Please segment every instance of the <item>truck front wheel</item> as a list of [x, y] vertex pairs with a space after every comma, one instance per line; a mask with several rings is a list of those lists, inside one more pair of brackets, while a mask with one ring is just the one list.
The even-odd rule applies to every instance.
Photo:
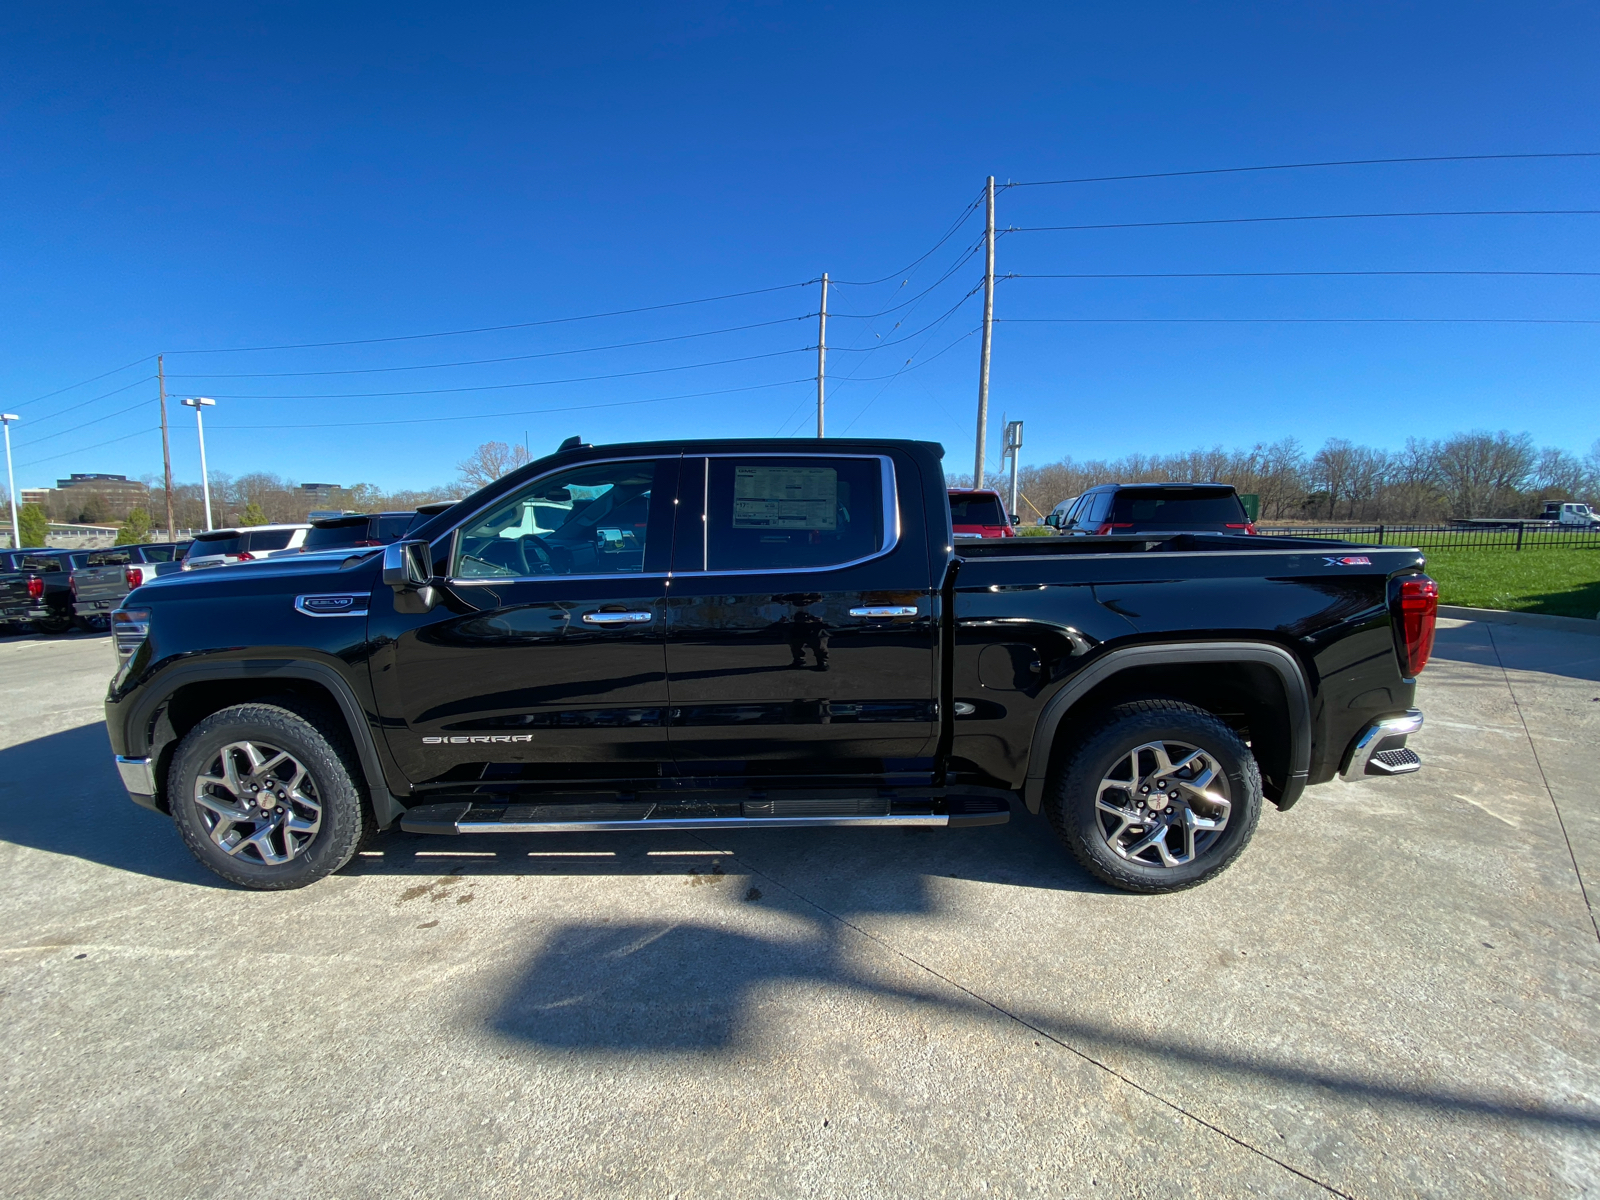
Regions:
[[356, 782], [359, 776], [353, 749], [321, 712], [257, 702], [236, 705], [208, 716], [187, 733], [179, 747], [167, 780], [171, 812], [185, 842], [203, 865], [230, 882], [252, 889], [275, 890], [303, 887], [342, 867], [353, 857], [370, 823]]
[[1248, 843], [1259, 819], [1262, 792], [1258, 766], [1243, 739], [1221, 720], [1197, 707], [1176, 701], [1148, 700], [1116, 705], [1068, 754], [1052, 780], [1045, 803], [1053, 827], [1079, 863], [1100, 880], [1124, 890], [1155, 893], [1189, 888], [1224, 870]]

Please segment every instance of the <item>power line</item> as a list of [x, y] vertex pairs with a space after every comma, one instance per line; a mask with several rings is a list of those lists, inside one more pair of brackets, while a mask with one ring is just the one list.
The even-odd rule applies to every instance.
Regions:
[[1047, 186], [1224, 174], [1368, 165], [1539, 159], [1600, 158], [1600, 152], [1557, 152], [1481, 155], [1404, 157], [1358, 160], [1344, 160], [1205, 169], [1039, 181], [1008, 182], [1005, 187]]
[[152, 427], [98, 443], [23, 463], [17, 464], [18, 467], [27, 467], [82, 453], [151, 433], [159, 432], [159, 427]]
[[559, 406], [517, 411], [456, 415], [444, 417], [393, 419], [370, 421], [288, 425], [276, 422], [266, 425], [213, 425], [214, 429], [236, 430], [341, 428], [435, 423], [487, 419], [500, 419], [512, 417], [648, 404], [745, 392], [814, 382], [814, 376], [807, 376], [799, 379], [679, 395], [630, 400]]
[[154, 380], [156, 376], [148, 376], [139, 379], [111, 391], [56, 411], [32, 419], [31, 423], [35, 424], [54, 419], [81, 408], [126, 391], [132, 388]]
[[217, 394], [217, 399], [291, 400], [380, 398], [463, 393], [545, 386], [616, 379], [727, 365], [813, 351], [817, 348], [813, 345], [788, 350], [678, 366], [541, 381], [531, 381], [449, 388], [423, 389], [395, 392], [285, 395], [279, 394]]
[[311, 371], [187, 374], [167, 374], [168, 379], [274, 378], [352, 375], [453, 368], [514, 362], [607, 351], [688, 340], [792, 323], [814, 318], [817, 314], [813, 312], [799, 316], [693, 333], [614, 344], [456, 362], [419, 364], [402, 366]]
[[962, 335], [934, 354], [914, 365], [907, 364], [891, 374], [868, 377], [853, 377], [852, 382], [865, 382], [896, 378], [900, 375], [925, 366], [934, 361], [968, 338], [979, 332], [981, 327], [975, 327]]
[[146, 355], [122, 366], [45, 394], [17, 403], [16, 407], [23, 407], [97, 381], [131, 368], [147, 361], [155, 355]]
[[1256, 223], [1385, 218], [1431, 217], [1467, 217], [1525, 215], [1600, 215], [1598, 210], [1481, 210], [1357, 213], [1209, 219], [1074, 225], [1047, 227], [1009, 227], [1004, 233], [1095, 230]]
[[983, 202], [981, 193], [979, 197], [971, 202], [947, 231], [929, 250], [902, 269], [872, 281], [854, 281], [830, 280], [830, 283], [843, 286], [873, 286], [907, 274], [933, 254], [960, 229]]
[[212, 354], [339, 347], [409, 341], [529, 328], [665, 310], [810, 286], [816, 279], [692, 300], [575, 316], [476, 328], [328, 342], [166, 351], [170, 355], [186, 354]]
[[82, 422], [75, 426], [22, 443], [22, 448], [27, 448], [45, 441], [72, 434], [98, 423], [113, 419], [147, 405], [155, 403], [154, 398], [145, 398], [122, 410], [86, 422]]
[[982, 281], [972, 289], [944, 313], [920, 329], [894, 340], [881, 342], [869, 347], [853, 348], [834, 348], [836, 352], [874, 353], [878, 350], [910, 341], [945, 321], [982, 289]]
[[1348, 317], [1326, 318], [1096, 318], [995, 318], [1012, 323], [1267, 323], [1302, 324], [1368, 323], [1379, 324], [1500, 324], [1600, 325], [1600, 319], [1536, 318], [1360, 318]]
[[1423, 276], [1588, 277], [1600, 277], [1600, 271], [1511, 271], [1489, 270], [1356, 270], [1352, 271], [1263, 271], [1115, 273], [1009, 274], [998, 278], [1005, 279], [1151, 279], [1292, 277]]

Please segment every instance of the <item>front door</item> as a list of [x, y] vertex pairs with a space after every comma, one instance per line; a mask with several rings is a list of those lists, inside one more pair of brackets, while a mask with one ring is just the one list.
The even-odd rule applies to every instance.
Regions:
[[373, 680], [381, 711], [403, 713], [403, 726], [388, 730], [392, 752], [412, 782], [479, 779], [592, 779], [652, 775], [668, 756], [662, 610], [678, 459], [600, 461], [563, 469], [530, 484], [468, 519], [450, 538], [445, 600], [425, 615], [395, 613], [387, 589], [380, 589], [372, 604]]
[[680, 489], [679, 520], [667, 608], [667, 644], [673, 757], [681, 774], [802, 771], [806, 773], [864, 774], [917, 769], [931, 752], [936, 730], [932, 600], [923, 530], [902, 540], [893, 460], [886, 455], [728, 455], [685, 458]]

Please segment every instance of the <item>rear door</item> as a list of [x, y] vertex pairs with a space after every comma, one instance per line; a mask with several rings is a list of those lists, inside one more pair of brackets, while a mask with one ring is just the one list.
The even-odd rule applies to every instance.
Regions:
[[[891, 456], [720, 454], [685, 459], [668, 607], [667, 644], [673, 757], [682, 772], [718, 774], [797, 769], [810, 773], [859, 774], [906, 768], [930, 752], [935, 735], [934, 622], [920, 501], [922, 481], [913, 474], [901, 486], [909, 500], [902, 506]], [[916, 521], [903, 537], [902, 508]]]
[[448, 578], [444, 600], [428, 614], [397, 613], [390, 588], [378, 587], [369, 606], [373, 681], [381, 712], [400, 716], [387, 735], [395, 758], [410, 779], [578, 779], [652, 775], [668, 757], [662, 609], [671, 545], [677, 457], [597, 461], [558, 470], [479, 511], [435, 545], [435, 563]]

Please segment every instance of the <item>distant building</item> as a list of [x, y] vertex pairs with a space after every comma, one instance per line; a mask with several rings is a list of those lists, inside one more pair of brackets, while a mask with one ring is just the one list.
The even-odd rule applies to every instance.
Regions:
[[119, 474], [93, 473], [75, 473], [58, 481], [54, 489], [18, 489], [23, 503], [35, 503], [42, 506], [52, 521], [75, 522], [87, 514], [94, 521], [124, 520], [133, 508], [149, 508], [149, 490], [147, 485]]
[[326, 501], [332, 498], [333, 494], [343, 490], [341, 485], [326, 483], [302, 483], [297, 489], [302, 499], [309, 500]]

